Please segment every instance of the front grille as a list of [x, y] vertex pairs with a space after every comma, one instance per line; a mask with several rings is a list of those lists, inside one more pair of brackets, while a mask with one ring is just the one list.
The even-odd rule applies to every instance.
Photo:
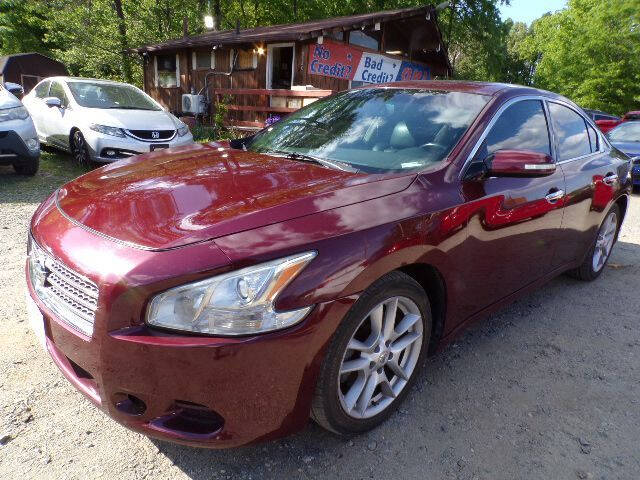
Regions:
[[176, 130], [126, 130], [130, 135], [139, 139], [147, 141], [157, 141], [168, 140], [174, 137]]
[[92, 336], [99, 293], [99, 290], [95, 283], [66, 266], [59, 260], [48, 253], [30, 238], [29, 261], [31, 283], [36, 293], [42, 302], [58, 316], [60, 320], [87, 336]]

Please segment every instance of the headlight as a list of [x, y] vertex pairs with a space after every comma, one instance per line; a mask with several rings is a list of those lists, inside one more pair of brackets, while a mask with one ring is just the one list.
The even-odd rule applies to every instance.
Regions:
[[22, 106], [18, 106], [20, 107], [16, 107], [4, 109], [0, 109], [0, 122], [15, 120], [23, 120], [28, 118], [29, 114], [26, 108]]
[[97, 132], [107, 135], [114, 136], [123, 137], [125, 136], [124, 131], [120, 128], [101, 125], [95, 124], [91, 124], [89, 128]]
[[184, 136], [188, 134], [189, 132], [189, 128], [186, 124], [182, 123], [183, 124], [179, 124], [178, 127], [177, 132], [179, 136]]
[[176, 287], [154, 297], [147, 310], [146, 320], [149, 325], [192, 332], [221, 335], [241, 335], [261, 333], [288, 327], [301, 321], [311, 310], [312, 306], [285, 312], [277, 312], [273, 306], [278, 295], [302, 270], [316, 255], [316, 252], [307, 252], [221, 275], [205, 280]]

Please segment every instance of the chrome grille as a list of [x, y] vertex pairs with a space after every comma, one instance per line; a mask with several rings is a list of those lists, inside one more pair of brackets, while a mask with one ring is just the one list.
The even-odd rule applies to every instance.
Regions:
[[48, 253], [30, 238], [29, 261], [31, 283], [36, 293], [42, 302], [58, 316], [60, 320], [87, 336], [92, 336], [99, 293], [99, 290], [95, 283], [66, 266], [59, 260]]

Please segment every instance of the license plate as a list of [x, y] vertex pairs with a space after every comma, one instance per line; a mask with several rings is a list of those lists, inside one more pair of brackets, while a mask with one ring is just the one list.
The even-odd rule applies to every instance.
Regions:
[[153, 144], [155, 145], [150, 145], [150, 150], [151, 152], [155, 150], [161, 149], [165, 149], [169, 148], [169, 145], [167, 144]]
[[38, 341], [42, 347], [46, 349], [46, 341], [44, 325], [44, 318], [37, 305], [30, 295], [28, 291], [26, 291], [26, 303], [29, 323]]

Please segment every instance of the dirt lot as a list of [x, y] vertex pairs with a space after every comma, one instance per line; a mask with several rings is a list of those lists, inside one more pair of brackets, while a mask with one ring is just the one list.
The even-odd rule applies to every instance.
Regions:
[[640, 217], [640, 197], [634, 196], [621, 237], [607, 270], [596, 283], [586, 284], [562, 277], [473, 328], [441, 354], [430, 360], [417, 386], [399, 412], [377, 430], [351, 440], [338, 438], [310, 423], [305, 431], [281, 441], [228, 451], [199, 450], [154, 441], [125, 429], [102, 414], [68, 384], [28, 330], [23, 294], [23, 268], [28, 221], [36, 207], [56, 186], [79, 173], [62, 157], [46, 154], [43, 170], [34, 180], [19, 179], [8, 168], [0, 167], [0, 365], [0, 478], [130, 478], [254, 479], [265, 478], [420, 478], [503, 479], [526, 478], [555, 479], [636, 479], [640, 477]]

